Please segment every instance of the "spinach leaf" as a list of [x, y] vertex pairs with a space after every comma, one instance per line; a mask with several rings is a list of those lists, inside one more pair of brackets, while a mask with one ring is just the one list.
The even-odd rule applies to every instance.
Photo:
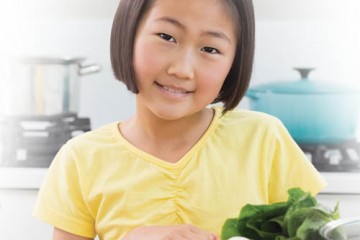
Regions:
[[[299, 188], [293, 188], [288, 190], [288, 200], [285, 202], [280, 202], [272, 204], [257, 205], [247, 204], [241, 210], [238, 218], [233, 218], [226, 220], [222, 228], [221, 239], [225, 240], [235, 236], [242, 236], [254, 240], [319, 240], [323, 239], [317, 231], [328, 222], [339, 218], [339, 210], [338, 203], [333, 211], [332, 211], [319, 204], [314, 197]], [[342, 233], [338, 233], [339, 240], [345, 239]]]

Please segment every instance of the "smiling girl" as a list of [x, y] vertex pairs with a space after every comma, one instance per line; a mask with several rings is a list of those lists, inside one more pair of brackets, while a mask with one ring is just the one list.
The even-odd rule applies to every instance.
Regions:
[[[235, 108], [244, 95], [250, 82], [254, 52], [254, 14], [251, 0], [121, 0], [113, 24], [111, 40], [111, 59], [115, 77], [124, 83], [136, 95], [136, 111], [134, 116], [124, 121], [112, 123], [74, 138], [64, 145], [52, 163], [40, 192], [34, 215], [54, 226], [54, 240], [93, 239], [97, 234], [100, 239], [151, 240], [174, 239], [219, 239], [222, 226], [227, 218], [236, 217], [241, 207], [247, 204], [266, 204], [286, 200], [288, 188], [299, 187], [314, 194], [318, 193], [325, 185], [320, 175], [306, 158], [278, 119], [265, 114]], [[223, 103], [223, 106], [215, 106], [211, 103]]]

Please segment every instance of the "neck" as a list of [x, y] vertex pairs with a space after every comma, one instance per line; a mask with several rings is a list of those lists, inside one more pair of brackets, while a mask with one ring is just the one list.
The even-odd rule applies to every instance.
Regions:
[[131, 120], [131, 124], [144, 134], [147, 138], [159, 141], [167, 141], [177, 139], [183, 139], [202, 128], [204, 132], [211, 121], [212, 117], [212, 110], [205, 109], [201, 111], [189, 116], [182, 118], [174, 120], [170, 120], [162, 119], [152, 114], [143, 114], [137, 113]]
[[151, 114], [144, 114], [144, 111], [140, 112], [143, 114], [138, 113], [132, 118], [120, 125], [120, 130], [123, 136], [131, 143], [138, 148], [159, 158], [169, 162], [176, 162], [194, 146], [206, 131], [210, 124], [213, 116], [213, 112], [210, 108], [184, 118], [173, 120], [165, 120]]

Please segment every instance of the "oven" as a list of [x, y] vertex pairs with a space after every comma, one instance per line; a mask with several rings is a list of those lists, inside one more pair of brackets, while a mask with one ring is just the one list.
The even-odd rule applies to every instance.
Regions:
[[320, 192], [317, 198], [320, 203], [333, 209], [339, 201], [340, 215], [343, 218], [360, 216], [360, 141], [355, 139], [342, 142], [321, 144], [299, 144], [300, 147], [304, 152], [308, 158], [322, 175], [325, 179], [328, 185], [324, 190]]

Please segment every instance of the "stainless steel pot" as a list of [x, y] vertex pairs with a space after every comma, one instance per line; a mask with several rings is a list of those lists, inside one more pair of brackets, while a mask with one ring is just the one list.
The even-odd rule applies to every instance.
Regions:
[[360, 217], [353, 217], [351, 218], [347, 218], [331, 221], [326, 224], [321, 228], [320, 227], [319, 233], [322, 237], [328, 240], [346, 240], [344, 239], [353, 240], [359, 240], [360, 238]]
[[3, 115], [52, 115], [72, 112], [77, 114], [79, 105], [79, 97], [80, 85], [79, 76], [99, 72], [101, 68], [100, 64], [82, 65], [86, 58], [61, 58], [39, 57], [32, 57], [30, 58], [23, 58], [16, 61], [12, 70], [11, 79], [5, 86], [6, 90], [3, 99], [4, 103], [0, 113]]
[[252, 87], [248, 90], [246, 95], [250, 100], [250, 108], [254, 110], [268, 113], [277, 117], [281, 120], [287, 128], [294, 139], [300, 143], [333, 143], [356, 139], [357, 126], [360, 110], [360, 90], [343, 84], [337, 84], [309, 79], [308, 74], [314, 69], [301, 68], [297, 68], [301, 75], [301, 79], [293, 81], [278, 81]]

